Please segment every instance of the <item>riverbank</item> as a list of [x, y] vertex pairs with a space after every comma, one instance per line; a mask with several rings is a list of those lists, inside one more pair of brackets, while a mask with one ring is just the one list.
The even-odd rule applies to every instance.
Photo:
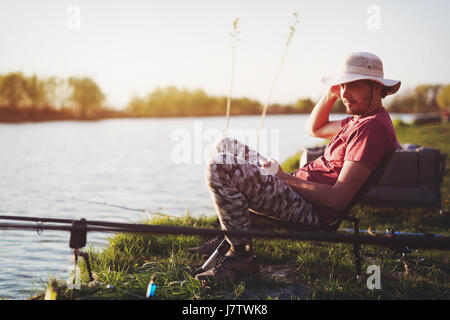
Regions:
[[[181, 114], [149, 115], [147, 116], [134, 114], [123, 110], [107, 109], [98, 110], [87, 115], [82, 116], [77, 112], [72, 109], [56, 109], [48, 107], [40, 108], [27, 107], [15, 108], [0, 106], [0, 124], [8, 124], [33, 123], [46, 122], [69, 121], [98, 121], [114, 119], [158, 119], [208, 117], [224, 117], [223, 111], [218, 112]], [[414, 121], [418, 124], [434, 122], [441, 122], [441, 115], [438, 113], [422, 114], [406, 113], [399, 113], [396, 115], [411, 115]], [[311, 112], [305, 112], [286, 107], [282, 108], [280, 107], [276, 108], [271, 106], [269, 109], [269, 115], [309, 115]], [[230, 117], [249, 116], [260, 116], [262, 111], [258, 109], [253, 112], [231, 112]], [[332, 114], [342, 114], [346, 111], [341, 109], [332, 110]]]
[[96, 121], [109, 119], [126, 118], [131, 117], [126, 112], [119, 110], [107, 109], [103, 109], [82, 117], [79, 113], [72, 109], [68, 108], [57, 109], [49, 107], [36, 108], [32, 107], [27, 107], [15, 108], [2, 106], [0, 109], [0, 123], [16, 123], [33, 122], [68, 121]]
[[[426, 250], [415, 250], [405, 256], [390, 250], [379, 247], [363, 246], [363, 280], [360, 284], [354, 280], [353, 250], [351, 245], [277, 240], [253, 240], [257, 262], [263, 266], [263, 272], [250, 278], [202, 287], [192, 276], [193, 270], [204, 262], [204, 258], [188, 253], [187, 248], [203, 243], [204, 238], [195, 236], [167, 236], [118, 234], [109, 239], [109, 246], [101, 250], [90, 248], [91, 262], [96, 281], [88, 286], [85, 264], [81, 263], [83, 283], [82, 290], [69, 290], [64, 285], [64, 281], [59, 280], [58, 299], [144, 299], [151, 275], [155, 275], [157, 288], [154, 299], [365, 299], [448, 299], [450, 295], [450, 251]], [[389, 227], [397, 231], [412, 232], [426, 232], [448, 234], [450, 226], [450, 216], [441, 216], [434, 210], [413, 209], [403, 210], [365, 208], [363, 212], [358, 206], [352, 213], [361, 220], [360, 228], [382, 231]], [[401, 143], [412, 143], [440, 149], [444, 153], [450, 154], [448, 142], [450, 135], [449, 123], [431, 124], [418, 127], [398, 122], [396, 128], [398, 138]], [[215, 217], [194, 218], [186, 216], [179, 219], [160, 218], [150, 219], [144, 223], [197, 227], [214, 227]], [[365, 271], [369, 265], [378, 265], [381, 270], [381, 289], [368, 289], [365, 282], [368, 276]], [[450, 169], [448, 165], [442, 188], [445, 211], [449, 212], [450, 182]], [[299, 153], [282, 165], [285, 170], [290, 171], [296, 168]], [[349, 228], [350, 224], [343, 224], [341, 228]]]

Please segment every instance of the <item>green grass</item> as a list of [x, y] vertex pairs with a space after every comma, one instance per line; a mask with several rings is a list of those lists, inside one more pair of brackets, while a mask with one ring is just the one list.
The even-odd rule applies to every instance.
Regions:
[[[310, 289], [306, 295], [290, 294], [289, 299], [450, 299], [450, 255], [448, 251], [428, 250], [414, 250], [406, 256], [385, 248], [372, 246], [362, 246], [364, 260], [362, 264], [363, 278], [361, 282], [355, 282], [352, 245], [276, 240], [253, 240], [257, 262], [263, 265], [290, 265], [292, 270], [287, 277], [278, 278], [256, 275], [242, 280], [211, 284], [203, 288], [192, 276], [194, 269], [203, 263], [203, 258], [188, 253], [187, 248], [203, 243], [204, 238], [197, 236], [169, 236], [130, 234], [118, 234], [110, 239], [110, 245], [102, 250], [89, 248], [92, 267], [97, 279], [96, 286], [83, 285], [82, 290], [68, 290], [60, 282], [59, 299], [133, 299], [144, 298], [148, 282], [153, 274], [156, 278], [157, 289], [154, 299], [277, 299], [273, 292], [291, 286], [303, 285]], [[420, 209], [399, 210], [364, 208], [355, 207], [352, 214], [361, 220], [360, 228], [382, 231], [389, 227], [398, 231], [448, 233], [450, 225], [450, 217], [441, 216], [435, 211]], [[450, 132], [450, 124], [434, 124], [417, 127], [406, 125], [396, 126], [399, 142], [438, 148], [450, 155], [450, 147], [448, 143]], [[156, 218], [145, 223], [199, 227], [212, 227], [216, 217], [195, 218], [186, 216], [180, 219]], [[366, 285], [368, 275], [364, 272], [372, 263], [381, 267], [381, 289], [369, 290]], [[445, 210], [449, 211], [450, 168], [447, 168], [442, 188]], [[283, 164], [285, 170], [296, 169], [298, 154]], [[88, 279], [85, 268], [82, 263], [84, 282]], [[113, 285], [115, 289], [109, 289], [105, 285]], [[341, 226], [350, 229], [349, 223]]]

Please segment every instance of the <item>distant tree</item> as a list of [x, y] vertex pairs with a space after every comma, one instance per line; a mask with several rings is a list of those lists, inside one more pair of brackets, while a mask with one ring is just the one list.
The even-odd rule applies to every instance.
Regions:
[[403, 94], [395, 96], [391, 103], [387, 107], [390, 112], [403, 113], [422, 113], [435, 112], [439, 111], [439, 107], [437, 102], [437, 98], [442, 86], [440, 85], [435, 85], [426, 84], [418, 86], [411, 91], [404, 92]]
[[390, 112], [395, 113], [414, 113], [416, 108], [415, 106], [416, 102], [414, 93], [410, 92], [412, 93], [405, 93], [394, 97], [390, 104], [386, 107]]
[[87, 77], [83, 78], [69, 77], [69, 83], [72, 87], [73, 90], [70, 98], [76, 106], [81, 117], [84, 118], [91, 112], [102, 108], [102, 103], [105, 97], [98, 85], [91, 79]]
[[9, 107], [16, 108], [20, 106], [26, 96], [25, 85], [26, 87], [25, 80], [21, 73], [10, 73], [3, 77], [0, 89], [0, 95], [2, 99]]
[[37, 108], [43, 107], [44, 105], [48, 105], [47, 95], [46, 94], [45, 81], [39, 80], [35, 74], [31, 77], [25, 79], [25, 92], [32, 107]]
[[177, 89], [172, 86], [167, 88], [163, 89], [159, 87], [157, 88], [147, 96], [146, 109], [146, 113], [151, 115], [158, 116], [169, 116], [175, 114], [175, 106], [173, 102], [173, 95], [177, 94]]
[[[250, 114], [257, 114], [261, 112], [262, 110], [261, 105], [258, 101], [244, 97], [240, 98], [232, 99], [231, 104], [231, 115]], [[271, 113], [272, 110], [269, 108], [267, 113]]]
[[0, 107], [4, 105], [5, 103], [1, 93], [2, 84], [5, 77], [4, 75], [0, 75]]
[[450, 108], [450, 84], [444, 86], [440, 89], [436, 98], [436, 101], [438, 105], [441, 110], [446, 110]]
[[187, 89], [183, 90], [181, 100], [185, 101], [184, 112], [186, 115], [195, 114], [201, 112], [202, 107], [203, 108], [207, 109], [207, 107], [211, 101], [211, 100], [205, 92], [201, 89], [198, 89], [194, 90], [191, 94]]
[[415, 99], [415, 109], [414, 107], [415, 112], [419, 113], [434, 112], [439, 110], [436, 100], [436, 98], [441, 87], [441, 85], [432, 85], [427, 84], [423, 85], [420, 85], [416, 87], [414, 91]]
[[[209, 96], [201, 89], [190, 90], [186, 89], [178, 89], [173, 86], [163, 88], [157, 88], [143, 98], [135, 96], [131, 99], [127, 106], [127, 111], [136, 116], [195, 116], [218, 115], [225, 114], [227, 97], [215, 97]], [[255, 114], [260, 112], [261, 107], [258, 101], [245, 98], [233, 98], [231, 111], [233, 115], [242, 114]]]
[[70, 85], [68, 80], [66, 79], [54, 77], [50, 77], [44, 81], [44, 85], [46, 94], [46, 98], [50, 105], [57, 109], [60, 109], [64, 107], [68, 107], [71, 102], [71, 98], [73, 90], [72, 86]]
[[340, 98], [335, 103], [331, 110], [332, 113], [339, 113], [341, 114], [346, 113], [347, 108], [346, 107]]
[[301, 99], [297, 100], [295, 107], [296, 111], [300, 112], [301, 113], [311, 113], [315, 105], [315, 103], [309, 98], [305, 99]]
[[145, 116], [145, 100], [137, 96], [133, 96], [126, 108], [126, 111], [136, 116]]

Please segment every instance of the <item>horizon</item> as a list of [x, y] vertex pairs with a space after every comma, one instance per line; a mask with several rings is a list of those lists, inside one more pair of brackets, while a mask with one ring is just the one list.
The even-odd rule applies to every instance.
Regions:
[[[301, 98], [310, 98], [316, 102], [327, 88], [320, 81], [321, 77], [336, 72], [346, 54], [353, 51], [368, 51], [377, 54], [383, 61], [386, 78], [402, 80], [400, 94], [420, 84], [450, 84], [450, 68], [445, 60], [450, 54], [450, 45], [447, 40], [450, 23], [446, 17], [450, 4], [442, 0], [430, 4], [422, 0], [410, 2], [366, 1], [347, 1], [344, 6], [330, 0], [307, 4], [300, 1], [285, 1], [282, 6], [276, 1], [212, 3], [204, 0], [186, 3], [178, 0], [145, 2], [137, 0], [117, 3], [78, 1], [42, 1], [38, 3], [30, 3], [20, 0], [3, 2], [0, 6], [0, 21], [3, 49], [0, 54], [0, 73], [21, 72], [26, 76], [35, 74], [40, 78], [54, 76], [65, 78], [72, 76], [90, 77], [99, 85], [106, 97], [105, 106], [123, 110], [134, 95], [143, 96], [160, 87], [173, 86], [190, 90], [201, 89], [211, 96], [227, 96], [230, 88], [232, 50], [230, 46], [234, 20], [239, 17], [239, 40], [236, 45], [232, 98], [248, 97], [265, 104], [283, 53], [293, 12], [297, 12], [300, 20], [290, 46], [270, 102], [284, 104], [292, 103]], [[345, 41], [349, 36], [352, 42]]]

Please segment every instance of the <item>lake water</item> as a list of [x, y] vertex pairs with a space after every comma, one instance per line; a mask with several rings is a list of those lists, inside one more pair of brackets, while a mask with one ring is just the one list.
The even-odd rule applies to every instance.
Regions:
[[[0, 215], [9, 215], [98, 220], [137, 223], [151, 216], [147, 214], [67, 199], [75, 198], [150, 210], [180, 216], [188, 212], [194, 216], [215, 214], [204, 179], [205, 160], [211, 153], [215, 134], [224, 130], [225, 117], [145, 119], [119, 119], [94, 122], [55, 122], [12, 124], [0, 124]], [[42, 290], [50, 276], [67, 280], [69, 267], [73, 265], [68, 244], [69, 232], [45, 231], [39, 235], [36, 231], [0, 230], [0, 298], [25, 299]], [[314, 146], [323, 140], [306, 136], [304, 128], [308, 116], [302, 115], [277, 115], [266, 117], [264, 125], [270, 139], [269, 144], [268, 153], [282, 162], [305, 146]], [[244, 130], [260, 127], [260, 116], [231, 117], [230, 128]], [[104, 247], [110, 234], [89, 233], [88, 244], [98, 248]], [[398, 117], [407, 122], [412, 119], [407, 115], [392, 115], [392, 119]], [[333, 115], [331, 119], [341, 119], [346, 115]], [[253, 145], [250, 137], [248, 143]]]

